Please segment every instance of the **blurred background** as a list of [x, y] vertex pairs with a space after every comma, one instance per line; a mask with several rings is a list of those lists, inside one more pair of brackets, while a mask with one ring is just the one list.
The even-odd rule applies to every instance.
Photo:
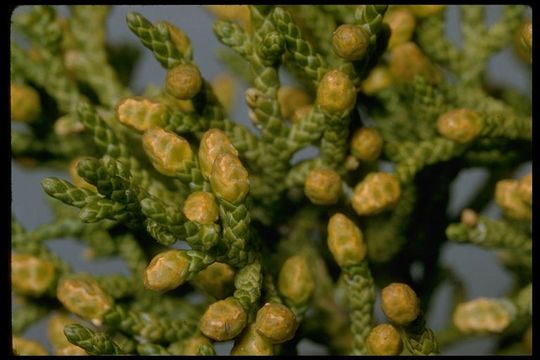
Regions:
[[[210, 79], [226, 71], [225, 65], [221, 64], [216, 55], [224, 46], [219, 43], [212, 32], [212, 25], [215, 18], [204, 6], [188, 5], [172, 6], [113, 6], [108, 19], [108, 33], [111, 45], [128, 42], [141, 49], [141, 53], [130, 87], [138, 95], [150, 84], [160, 87], [164, 84], [165, 71], [154, 58], [150, 51], [144, 48], [128, 28], [125, 21], [126, 14], [131, 11], [139, 12], [152, 22], [167, 20], [179, 27], [192, 39], [195, 60], [205, 78]], [[450, 243], [446, 245], [442, 253], [441, 261], [455, 271], [465, 282], [468, 300], [480, 296], [491, 297], [503, 296], [510, 288], [511, 280], [498, 263], [494, 253], [475, 246]], [[52, 214], [47, 204], [46, 196], [39, 183], [43, 177], [52, 176], [69, 179], [68, 173], [44, 169], [26, 169], [12, 161], [11, 168], [12, 200], [12, 212], [26, 229], [31, 229], [53, 220]], [[492, 84], [514, 87], [531, 94], [532, 82], [530, 74], [511, 48], [506, 48], [491, 59], [488, 70]], [[60, 255], [77, 270], [94, 274], [127, 273], [127, 267], [119, 260], [86, 260], [84, 256], [85, 246], [70, 239], [59, 239], [46, 242], [51, 249]], [[459, 214], [467, 200], [478, 188], [487, 175], [481, 168], [470, 168], [462, 171], [453, 185], [451, 202], [448, 209], [450, 214]], [[442, 285], [437, 291], [431, 308], [427, 310], [428, 325], [435, 331], [444, 327], [451, 315], [449, 311], [451, 292], [450, 286]], [[494, 340], [488, 336], [473, 338], [447, 349], [443, 355], [485, 355], [493, 353]], [[241, 82], [237, 82], [235, 108], [232, 118], [251, 127], [243, 94], [246, 89]], [[459, 15], [457, 6], [447, 6], [447, 33], [456, 44], [460, 45]], [[43, 319], [24, 333], [27, 338], [37, 340], [44, 345], [49, 346], [46, 336], [47, 319]], [[299, 355], [326, 355], [324, 348], [305, 339], [300, 344]], [[503, 6], [487, 5], [488, 24], [498, 19]], [[228, 354], [233, 343], [225, 342], [215, 347], [219, 354]], [[530, 162], [520, 167], [514, 176], [519, 177], [532, 170]], [[491, 217], [498, 217], [499, 209], [492, 203], [484, 214]], [[378, 323], [384, 319], [377, 300], [375, 307]], [[60, 15], [67, 15], [69, 11], [67, 6], [56, 6]], [[310, 156], [310, 151], [303, 151], [295, 160]], [[16, 7], [15, 13], [26, 11], [27, 6]], [[292, 81], [283, 74], [282, 82], [286, 84]], [[430, 269], [413, 269], [413, 271], [425, 271]], [[529, 7], [528, 16], [533, 16]]]

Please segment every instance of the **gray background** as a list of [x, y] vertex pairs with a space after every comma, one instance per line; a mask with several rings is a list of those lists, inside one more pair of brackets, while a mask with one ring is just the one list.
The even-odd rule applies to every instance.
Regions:
[[[215, 58], [216, 50], [222, 46], [212, 33], [213, 16], [202, 6], [185, 5], [181, 6], [117, 6], [112, 9], [108, 21], [108, 35], [111, 42], [128, 41], [142, 48], [142, 56], [137, 66], [131, 87], [139, 95], [148, 84], [162, 86], [165, 72], [149, 52], [138, 41], [126, 26], [125, 17], [129, 11], [138, 11], [151, 21], [168, 20], [181, 28], [190, 36], [194, 50], [194, 58], [205, 78], [211, 79], [227, 69]], [[511, 285], [511, 280], [498, 263], [493, 253], [470, 245], [447, 244], [443, 250], [441, 261], [454, 269], [465, 282], [469, 299], [481, 296], [496, 297], [504, 295]], [[56, 176], [69, 179], [69, 175], [65, 172], [46, 170], [25, 169], [12, 161], [12, 212], [28, 230], [53, 220], [39, 181], [46, 176]], [[85, 247], [70, 239], [59, 239], [46, 242], [50, 247], [65, 258], [76, 270], [99, 274], [118, 272], [128, 273], [125, 264], [118, 260], [103, 260], [88, 262], [83, 256]], [[488, 70], [494, 82], [515, 87], [531, 93], [532, 81], [530, 74], [509, 48], [494, 56], [489, 64]], [[452, 213], [458, 213], [470, 195], [475, 191], [486, 174], [481, 168], [463, 170], [453, 186], [453, 198], [448, 210]], [[448, 319], [451, 288], [443, 284], [437, 292], [431, 308], [428, 312], [428, 324], [435, 330], [442, 328]], [[491, 354], [494, 339], [487, 337], [478, 337], [463, 342], [448, 349], [445, 354], [468, 354], [472, 355]], [[458, 10], [456, 6], [448, 6], [448, 34], [459, 45], [460, 39]], [[236, 105], [233, 118], [251, 127], [243, 99], [245, 89], [237, 87]], [[46, 318], [28, 330], [25, 335], [49, 347], [45, 336]], [[301, 344], [299, 354], [326, 354], [319, 345], [304, 340]], [[487, 6], [489, 24], [498, 19], [502, 6]], [[218, 352], [222, 354], [228, 353], [231, 342], [217, 345]], [[487, 212], [488, 216], [498, 216], [500, 210], [492, 204]], [[531, 170], [530, 162], [516, 173], [516, 178]], [[377, 302], [376, 313], [378, 322], [384, 320]], [[311, 149], [298, 154], [297, 159], [309, 156]], [[67, 6], [58, 6], [61, 15], [67, 14]], [[25, 7], [18, 7], [15, 12], [25, 11]], [[284, 77], [281, 82], [290, 83], [289, 79]]]

